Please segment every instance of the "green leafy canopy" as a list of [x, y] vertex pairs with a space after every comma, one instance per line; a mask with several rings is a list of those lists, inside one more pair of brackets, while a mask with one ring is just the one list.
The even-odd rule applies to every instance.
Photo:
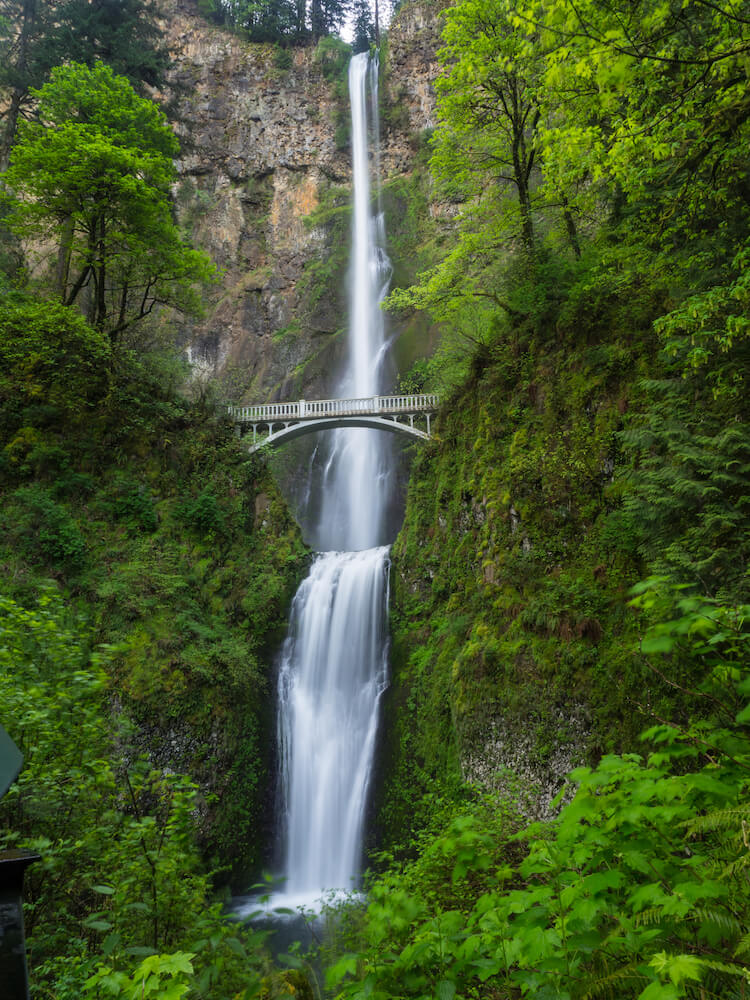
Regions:
[[6, 178], [8, 189], [23, 196], [10, 202], [8, 226], [20, 236], [50, 239], [56, 244], [55, 285], [64, 305], [80, 304], [91, 324], [114, 339], [161, 305], [196, 314], [201, 310], [199, 286], [215, 278], [215, 270], [206, 256], [185, 243], [172, 219], [169, 195], [174, 169], [171, 158], [177, 154], [178, 144], [161, 111], [152, 102], [138, 96], [127, 81], [102, 63], [91, 68], [75, 64], [54, 69], [49, 82], [37, 91], [39, 121], [23, 125]]

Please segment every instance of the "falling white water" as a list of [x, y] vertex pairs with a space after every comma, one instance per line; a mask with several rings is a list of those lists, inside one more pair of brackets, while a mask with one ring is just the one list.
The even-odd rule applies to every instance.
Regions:
[[296, 596], [292, 614], [293, 633], [286, 639], [280, 675], [279, 739], [282, 750], [282, 791], [288, 807], [285, 896], [287, 906], [312, 905], [326, 890], [351, 889], [359, 867], [365, 802], [375, 743], [378, 701], [386, 683], [387, 547], [345, 553], [333, 552], [320, 554]]
[[[373, 200], [372, 165], [377, 165], [377, 140], [379, 129], [377, 93], [378, 63], [365, 53], [355, 56], [350, 63], [349, 86], [351, 105], [353, 192], [352, 221], [352, 245], [349, 275], [349, 355], [347, 369], [337, 388], [340, 397], [366, 397], [382, 391], [387, 348], [383, 314], [380, 305], [387, 291], [392, 268], [385, 250], [385, 225], [377, 191]], [[390, 436], [374, 430], [348, 429], [333, 433], [331, 455], [323, 485], [324, 497], [318, 532], [321, 549], [360, 550], [387, 542], [385, 518], [393, 468]], [[370, 134], [375, 138], [371, 149]]]
[[[392, 464], [385, 436], [377, 431], [346, 429], [334, 433], [323, 477], [324, 492], [318, 533], [322, 549], [295, 598], [280, 667], [278, 730], [281, 761], [282, 824], [285, 847], [283, 891], [271, 897], [272, 906], [314, 907], [325, 893], [355, 888], [361, 860], [363, 826], [374, 753], [379, 700], [386, 683], [387, 663], [388, 547], [382, 544]], [[349, 74], [352, 115], [353, 187], [352, 250], [350, 276], [349, 365], [337, 391], [342, 396], [369, 396], [381, 390], [383, 362], [387, 349], [380, 303], [387, 290], [391, 267], [384, 249], [384, 224], [379, 205], [373, 212], [372, 162], [377, 163], [377, 61], [364, 54], [352, 58]], [[375, 139], [372, 160], [370, 135]]]

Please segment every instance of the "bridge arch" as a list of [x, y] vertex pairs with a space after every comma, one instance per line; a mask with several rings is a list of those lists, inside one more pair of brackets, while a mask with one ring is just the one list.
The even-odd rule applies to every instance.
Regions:
[[423, 440], [429, 440], [431, 435], [421, 429], [393, 420], [371, 416], [354, 416], [350, 417], [324, 418], [292, 424], [272, 432], [266, 437], [252, 444], [248, 450], [251, 454], [265, 447], [278, 447], [292, 439], [314, 432], [342, 427], [365, 427], [394, 433], [398, 433]]

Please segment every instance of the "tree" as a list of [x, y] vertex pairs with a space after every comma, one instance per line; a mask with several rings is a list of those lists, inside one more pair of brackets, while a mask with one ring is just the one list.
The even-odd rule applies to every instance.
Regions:
[[341, 28], [346, 18], [349, 8], [349, 0], [312, 0], [310, 11], [310, 26], [313, 37], [317, 39], [325, 35], [337, 33]]
[[548, 51], [539, 77], [546, 95], [555, 92], [566, 94], [565, 113], [546, 116], [539, 125], [546, 167], [569, 185], [575, 180], [590, 182], [604, 179], [639, 207], [640, 236], [653, 247], [664, 246], [667, 260], [683, 247], [693, 259], [691, 282], [707, 272], [707, 260], [699, 258], [710, 241], [712, 255], [723, 247], [729, 261], [735, 256], [739, 240], [745, 240], [749, 197], [747, 145], [750, 121], [746, 63], [750, 49], [750, 22], [745, 4], [737, 0], [718, 5], [705, 0], [635, 0], [617, 0], [604, 4], [589, 0], [574, 5], [565, 0], [527, 0], [516, 7], [512, 20], [518, 31]]
[[540, 164], [536, 130], [540, 117], [539, 101], [535, 92], [532, 66], [521, 62], [524, 40], [513, 28], [510, 21], [511, 10], [506, 0], [466, 0], [447, 11], [441, 59], [449, 70], [438, 82], [440, 125], [437, 133], [433, 166], [439, 176], [448, 181], [474, 182], [480, 188], [497, 185], [514, 190], [520, 215], [520, 235], [527, 253], [533, 250], [534, 232], [531, 183], [533, 170]]
[[[366, 0], [198, 0], [198, 8], [202, 15], [217, 23], [226, 25], [247, 34], [250, 40], [276, 42], [283, 44], [305, 43], [311, 38], [316, 41], [325, 36], [339, 33], [355, 6], [370, 8]], [[377, 37], [379, 11], [382, 7], [382, 0], [375, 0], [375, 24], [373, 37]]]
[[171, 158], [179, 151], [177, 141], [157, 105], [138, 96], [128, 82], [101, 62], [90, 69], [77, 63], [54, 70], [48, 83], [33, 94], [39, 101], [39, 121], [23, 125], [6, 178], [9, 188], [23, 195], [11, 207], [8, 226], [19, 235], [53, 240], [57, 247], [56, 287], [64, 305], [81, 304], [91, 325], [108, 333], [112, 340], [161, 304], [186, 312], [200, 312], [200, 298], [195, 284], [211, 280], [216, 272], [206, 256], [184, 243], [170, 215], [169, 190], [175, 173]]
[[105, 62], [118, 74], [125, 76], [138, 93], [143, 93], [144, 84], [156, 88], [164, 82], [164, 75], [169, 63], [169, 54], [163, 42], [163, 34], [157, 23], [157, 12], [153, 0], [63, 0], [60, 4], [60, 19], [57, 31], [58, 62], [75, 61], [91, 66], [98, 60]]
[[[300, 30], [299, 17], [300, 12], [297, 0], [232, 0], [222, 5], [225, 20], [234, 28], [242, 29], [251, 41], [265, 42], [284, 41], [294, 38]], [[302, 30], [304, 30], [304, 11], [303, 13]]]
[[352, 11], [353, 17], [353, 51], [356, 53], [369, 51], [370, 45], [376, 40], [376, 27], [373, 20], [368, 0], [355, 0]]
[[29, 87], [41, 84], [50, 68], [55, 62], [54, 48], [50, 42], [50, 19], [51, 7], [36, 0], [4, 0], [0, 6], [0, 87], [8, 90], [8, 101], [4, 111], [5, 120], [0, 147], [0, 172], [7, 167], [11, 148], [16, 132], [19, 119], [29, 99]]
[[98, 60], [106, 62], [117, 72], [127, 77], [137, 91], [142, 92], [144, 85], [160, 86], [169, 60], [156, 20], [155, 9], [149, 0], [5, 0], [0, 0], [0, 87], [7, 88], [9, 99], [4, 114], [5, 123], [0, 148], [0, 171], [7, 167], [19, 120], [30, 114], [33, 102], [31, 90], [42, 85], [54, 66], [73, 60], [92, 66]]
[[537, 83], [543, 54], [526, 49], [526, 36], [514, 26], [512, 4], [507, 0], [463, 0], [445, 11], [444, 46], [438, 54], [446, 72], [437, 80], [439, 125], [433, 138], [433, 153], [430, 165], [445, 199], [461, 204], [460, 233], [441, 262], [421, 276], [415, 288], [391, 294], [389, 305], [429, 308], [437, 318], [455, 320], [458, 305], [487, 300], [517, 320], [518, 312], [504, 295], [502, 271], [514, 256], [527, 272], [537, 256], [540, 241], [537, 227], [540, 210], [552, 207], [543, 186], [538, 129], [542, 113]]

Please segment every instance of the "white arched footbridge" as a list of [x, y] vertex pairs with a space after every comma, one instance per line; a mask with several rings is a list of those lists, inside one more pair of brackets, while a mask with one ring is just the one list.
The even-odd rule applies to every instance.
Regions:
[[[244, 406], [228, 406], [228, 412], [240, 436], [252, 429], [252, 443], [249, 449], [250, 454], [265, 446], [276, 447], [289, 440], [315, 431], [348, 426], [368, 427], [407, 435], [420, 439], [429, 439], [431, 435], [431, 420], [440, 402], [436, 394], [416, 394], [321, 400], [301, 400], [294, 402]], [[423, 423], [426, 429], [417, 426], [417, 422]]]

